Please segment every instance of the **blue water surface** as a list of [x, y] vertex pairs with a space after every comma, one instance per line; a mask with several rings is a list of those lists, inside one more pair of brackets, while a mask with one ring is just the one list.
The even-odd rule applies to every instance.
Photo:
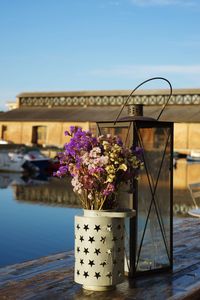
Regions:
[[74, 246], [74, 228], [73, 224], [75, 215], [81, 214], [81, 209], [53, 206], [38, 203], [22, 202], [15, 200], [14, 194], [12, 188], [9, 186], [4, 189], [0, 189], [0, 267], [6, 265], [18, 263], [59, 252], [72, 250]]

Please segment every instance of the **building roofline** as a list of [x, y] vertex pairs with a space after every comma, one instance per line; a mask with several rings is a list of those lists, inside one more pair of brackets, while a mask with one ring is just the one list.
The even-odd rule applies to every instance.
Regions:
[[[108, 107], [104, 106], [100, 107], [90, 106], [92, 107], [56, 107], [52, 108], [42, 107], [26, 107], [20, 108], [6, 112], [0, 114], [0, 122], [39, 122], [41, 123], [46, 122], [86, 122], [107, 121], [114, 121], [119, 113], [119, 107], [113, 106]], [[195, 105], [176, 105], [177, 106], [171, 105], [166, 107], [160, 119], [162, 121], [182, 122], [187, 123], [200, 123], [200, 112]], [[150, 117], [157, 118], [162, 108], [158, 105], [153, 106], [144, 106], [144, 116]], [[123, 110], [121, 117], [127, 116], [127, 110]]]
[[[119, 95], [127, 96], [133, 91], [131, 90], [84, 90], [80, 91], [64, 91], [42, 92], [23, 92], [17, 95], [17, 98], [26, 97], [54, 97], [58, 96], [59, 97], [63, 96], [74, 97], [95, 96], [121, 96]], [[146, 89], [144, 90], [139, 90], [135, 91], [134, 95], [165, 95], [169, 94], [169, 89]], [[173, 95], [182, 95], [187, 94], [191, 95], [196, 94], [200, 94], [200, 88], [186, 88], [184, 89], [173, 89]]]

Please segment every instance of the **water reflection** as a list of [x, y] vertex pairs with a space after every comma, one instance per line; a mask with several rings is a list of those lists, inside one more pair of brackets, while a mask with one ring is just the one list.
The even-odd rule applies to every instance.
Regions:
[[[184, 159], [178, 159], [176, 169], [174, 169], [174, 202], [173, 207], [174, 215], [179, 216], [188, 216], [188, 211], [195, 208], [192, 198], [189, 191], [188, 185], [194, 183], [200, 182], [200, 163], [189, 163]], [[199, 205], [200, 207], [200, 203], [196, 203]]]
[[76, 208], [79, 206], [71, 189], [69, 182], [65, 182], [55, 178], [26, 177], [19, 174], [4, 173], [0, 173], [0, 246], [0, 267], [10, 264], [19, 263], [28, 260], [52, 254], [57, 252], [68, 251], [74, 249], [74, 228], [73, 224], [75, 215], [81, 214], [81, 210]]
[[7, 188], [14, 180], [19, 180], [20, 178], [19, 174], [17, 173], [0, 173], [0, 188], [3, 189]]
[[34, 177], [22, 176], [21, 174], [7, 173], [0, 173], [0, 189], [7, 188], [9, 185], [13, 191], [13, 195], [15, 200], [29, 202], [38, 204], [55, 205], [59, 205], [67, 207], [80, 208], [80, 204], [78, 199], [74, 193], [69, 178], [64, 178], [60, 179], [52, 177], [48, 178], [49, 177], [40, 176]]
[[25, 184], [12, 183], [12, 187], [14, 194], [16, 200], [49, 205], [63, 206], [68, 207], [79, 208], [80, 206], [79, 200], [74, 193], [71, 186], [69, 179], [63, 179], [51, 178], [47, 180], [49, 181], [43, 182], [39, 181], [31, 180]]
[[[50, 178], [38, 176], [33, 177], [23, 176], [19, 174], [5, 173], [0, 173], [0, 240], [1, 244], [0, 251], [0, 266], [20, 262], [27, 260], [32, 259], [57, 252], [68, 251], [73, 249], [74, 238], [73, 235], [74, 226], [73, 225], [74, 215], [81, 214], [80, 204], [73, 191], [71, 186], [70, 179], [64, 179]], [[177, 161], [177, 167], [174, 171], [174, 206], [173, 204], [174, 215], [182, 217], [188, 216], [188, 210], [193, 209], [194, 205], [188, 188], [188, 184], [200, 182], [200, 164], [188, 164], [185, 160], [181, 159]]]
[[[81, 208], [79, 200], [74, 193], [70, 182], [70, 178], [64, 178], [60, 179], [51, 177], [50, 178], [44, 177], [34, 177], [21, 176], [20, 174], [4, 173], [0, 173], [0, 188], [6, 188], [7, 186], [11, 186], [15, 200], [28, 202], [38, 204], [52, 205], [68, 207]], [[188, 187], [189, 184], [197, 182], [200, 182], [200, 164], [196, 163], [189, 163], [184, 159], [179, 159], [177, 162], [176, 169], [174, 169], [174, 203], [173, 205], [174, 215], [179, 216], [186, 216], [189, 209], [195, 208]]]

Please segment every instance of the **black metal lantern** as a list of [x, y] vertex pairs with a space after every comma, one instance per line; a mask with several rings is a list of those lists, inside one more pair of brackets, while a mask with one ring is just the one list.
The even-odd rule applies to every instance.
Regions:
[[[135, 147], [140, 146], [143, 150], [143, 157], [144, 167], [140, 174], [139, 180], [134, 180], [128, 187], [124, 186], [120, 193], [120, 197], [123, 207], [136, 209], [136, 218], [130, 219], [129, 238], [129, 252], [128, 256], [129, 268], [129, 275], [132, 276], [138, 275], [144, 272], [149, 272], [162, 271], [172, 269], [173, 265], [173, 168], [173, 122], [158, 121], [172, 94], [172, 88], [170, 82], [164, 78], [160, 77], [156, 77], [147, 80], [135, 88], [127, 99], [115, 121], [107, 122], [97, 122], [97, 126], [100, 134], [110, 134], [120, 136], [127, 147]], [[161, 79], [167, 81], [170, 87], [170, 94], [168, 100], [162, 110], [157, 119], [149, 118], [142, 116], [142, 106], [128, 107], [133, 115], [122, 119], [118, 119], [124, 107], [128, 102], [129, 98], [138, 87], [147, 82], [155, 79]]]

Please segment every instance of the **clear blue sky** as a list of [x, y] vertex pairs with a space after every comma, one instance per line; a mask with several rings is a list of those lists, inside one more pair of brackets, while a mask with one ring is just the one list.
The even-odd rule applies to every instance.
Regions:
[[[5, 102], [14, 100], [17, 94], [26, 91], [54, 91], [118, 89], [132, 89], [140, 82], [152, 76], [164, 76], [170, 80], [174, 88], [200, 87], [200, 0], [194, 0], [11, 0], [0, 0], [0, 109], [6, 109]], [[161, 88], [166, 86], [157, 81], [156, 87]], [[152, 88], [148, 84], [147, 88]]]

